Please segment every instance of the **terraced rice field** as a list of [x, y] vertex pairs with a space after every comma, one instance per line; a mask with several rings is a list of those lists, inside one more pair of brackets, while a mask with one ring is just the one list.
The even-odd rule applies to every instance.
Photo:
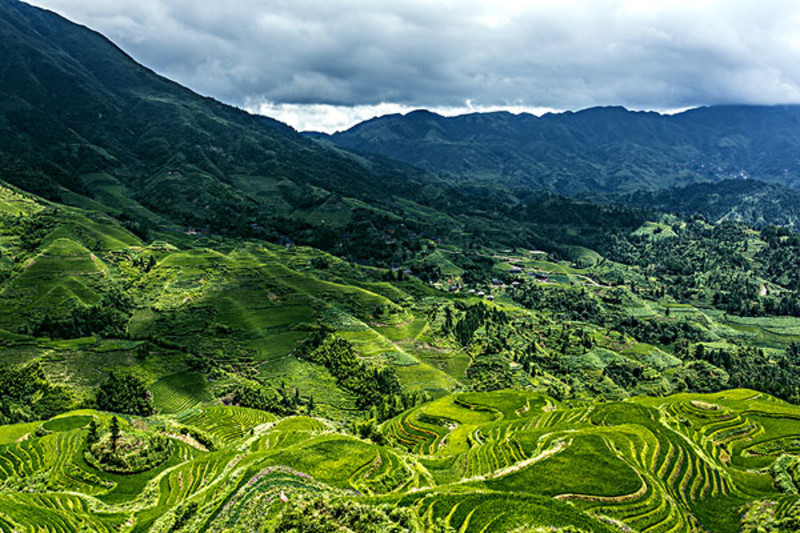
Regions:
[[[700, 530], [735, 533], [743, 502], [773, 498], [776, 513], [788, 513], [799, 497], [774, 490], [768, 466], [800, 437], [800, 410], [751, 391], [731, 391], [710, 395], [685, 394], [662, 399], [644, 398], [608, 403], [561, 403], [542, 395], [517, 391], [492, 393], [462, 393], [441, 398], [403, 413], [380, 426], [389, 443], [382, 446], [344, 434], [336, 423], [309, 417], [279, 418], [261, 411], [216, 405], [196, 406], [162, 418], [203, 431], [218, 443], [213, 451], [176, 439], [171, 458], [151, 471], [129, 477], [97, 471], [82, 459], [88, 419], [107, 420], [106, 414], [83, 410], [40, 424], [4, 427], [0, 433], [0, 532], [170, 531], [176, 515], [193, 504], [188, 530], [217, 532], [247, 530], [264, 517], [279, 512], [283, 499], [314, 497], [350, 498], [413, 509], [422, 524], [446, 523], [459, 532], [501, 532], [524, 526], [576, 526], [587, 531], [669, 533]], [[129, 425], [147, 424], [131, 418]]]
[[205, 402], [211, 401], [212, 397], [207, 388], [206, 378], [202, 374], [183, 372], [164, 377], [153, 384], [150, 388], [154, 398], [154, 404], [159, 413], [170, 414], [182, 412], [196, 407]]

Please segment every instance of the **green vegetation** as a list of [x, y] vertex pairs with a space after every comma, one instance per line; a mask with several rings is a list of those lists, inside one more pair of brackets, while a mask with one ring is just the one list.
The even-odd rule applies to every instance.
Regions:
[[[569, 261], [555, 253], [449, 249], [432, 243], [425, 253], [468, 268], [450, 269], [447, 283], [352, 263], [310, 248], [277, 246], [261, 241], [142, 242], [106, 218], [109, 238], [88, 241], [88, 212], [61, 206], [57, 209], [8, 187], [0, 197], [21, 204], [29, 214], [4, 221], [0, 238], [13, 265], [3, 283], [2, 344], [9, 361], [1, 375], [6, 392], [0, 461], [4, 473], [0, 507], [6, 530], [30, 528], [41, 521], [58, 520], [63, 530], [79, 530], [81, 522], [101, 531], [217, 531], [295, 527], [301, 511], [340, 529], [363, 517], [400, 531], [506, 531], [547, 528], [613, 532], [620, 523], [637, 531], [738, 531], [739, 523], [792, 524], [799, 451], [796, 408], [778, 399], [797, 401], [797, 356], [800, 320], [787, 316], [737, 316], [724, 311], [724, 285], [686, 293], [680, 272], [671, 275], [651, 240], [637, 253], [654, 261], [645, 267], [582, 252]], [[43, 337], [30, 336], [35, 324], [83, 316], [74, 309], [95, 307], [122, 320], [113, 328], [63, 329]], [[751, 240], [747, 252], [718, 257], [741, 270], [759, 269], [771, 232], [720, 228]], [[48, 216], [35, 241], [21, 248], [16, 219]], [[675, 258], [712, 245], [676, 229]], [[65, 275], [31, 281], [28, 270], [45, 258]], [[787, 280], [763, 277], [765, 285], [792, 295]], [[631, 239], [654, 239], [651, 224]], [[104, 411], [66, 411], [77, 406], [94, 406]], [[621, 246], [619, 235], [608, 241], [612, 251]], [[39, 292], [22, 292], [21, 286], [40, 287]]]
[[337, 380], [340, 386], [356, 396], [356, 405], [360, 408], [365, 408], [376, 405], [400, 392], [400, 383], [394, 370], [390, 367], [379, 368], [359, 361], [356, 351], [352, 344], [345, 340], [334, 336], [330, 338], [322, 340], [313, 339], [310, 346], [304, 346], [300, 352], [303, 357], [315, 363], [325, 366]]
[[0, 389], [2, 393], [0, 400], [0, 423], [5, 424], [11, 424], [19, 422], [45, 419], [68, 409], [72, 402], [69, 392], [65, 387], [49, 383], [45, 375], [42, 365], [38, 362], [33, 362], [18, 368], [8, 367], [0, 367]]
[[[463, 151], [463, 140], [415, 147], [427, 135], [412, 135], [414, 157], [429, 152], [440, 176], [366, 154], [356, 155], [192, 93], [144, 69], [98, 35], [23, 3], [0, 1], [0, 63], [0, 231], [0, 532], [107, 532], [360, 531], [435, 532], [681, 532], [794, 531], [800, 514], [800, 369], [800, 236], [787, 227], [749, 226], [735, 217], [678, 216], [566, 198], [531, 189], [530, 176], [542, 176], [541, 189], [621, 191], [727, 176], [732, 168], [727, 150], [709, 172], [696, 168], [698, 135], [728, 142], [735, 131], [699, 132], [693, 121], [731, 116], [747, 126], [759, 115], [789, 147], [794, 144], [793, 109], [710, 109], [658, 121], [665, 140], [643, 152], [586, 133], [613, 128], [633, 136], [655, 117], [612, 108], [535, 119], [532, 128], [559, 132], [561, 148], [513, 149], [503, 163], [482, 151]], [[734, 165], [778, 179], [759, 156], [774, 147], [763, 126]], [[447, 121], [429, 113], [389, 119], [414, 126], [390, 133], [380, 119], [359, 129], [393, 138]], [[472, 117], [477, 122], [519, 125], [533, 118], [495, 115]], [[455, 160], [474, 169], [456, 179], [446, 165]], [[555, 156], [559, 172], [545, 171]]]
[[157, 434], [152, 434], [130, 428], [124, 431], [120, 427], [119, 418], [112, 417], [107, 431], [98, 434], [96, 426], [90, 427], [87, 433], [87, 447], [84, 457], [89, 464], [105, 472], [122, 473], [134, 473], [143, 472], [151, 469], [167, 460], [171, 454], [172, 443], [167, 437]]
[[322, 533], [330, 533], [356, 531], [367, 533], [409, 533], [418, 530], [412, 514], [399, 509], [385, 509], [349, 502], [329, 502], [322, 500], [309, 501], [311, 502], [291, 503], [283, 510], [274, 523], [265, 530], [276, 533], [286, 533], [298, 531], [318, 531]]
[[[541, 117], [523, 113], [494, 112], [448, 117], [424, 110], [375, 118], [325, 138], [346, 149], [375, 153], [443, 175], [454, 176], [471, 187], [488, 182], [499, 183], [511, 189], [545, 189], [565, 194], [630, 193], [698, 183], [753, 178], [794, 187], [797, 183], [791, 162], [781, 166], [777, 161], [792, 161], [800, 140], [793, 123], [800, 111], [796, 106], [765, 107], [728, 105], [703, 107], [672, 115], [627, 110], [621, 107], [596, 107], [575, 112], [549, 113]], [[751, 223], [775, 217], [775, 222], [786, 223], [797, 213], [797, 194], [746, 184], [709, 185], [663, 193], [629, 195], [636, 203], [680, 210], [689, 216], [704, 209], [722, 218], [725, 214], [752, 216]], [[750, 201], [737, 201], [741, 196], [750, 194]]]
[[[188, 415], [122, 419], [94, 411], [77, 411], [45, 423], [46, 430], [0, 445], [1, 509], [4, 527], [26, 530], [55, 520], [64, 531], [78, 531], [82, 521], [101, 531], [288, 531], [316, 527], [329, 531], [460, 531], [547, 531], [690, 530], [699, 528], [724, 533], [761, 525], [768, 531], [791, 531], [797, 515], [797, 459], [784, 454], [792, 447], [775, 447], [774, 442], [796, 439], [800, 409], [755, 391], [740, 389], [705, 395], [686, 393], [663, 398], [641, 397], [624, 402], [560, 402], [539, 393], [511, 390], [451, 395], [407, 410], [379, 426], [387, 440], [382, 446], [360, 440], [334, 424], [309, 417], [270, 418], [241, 407], [219, 406]], [[191, 437], [203, 430], [221, 444], [213, 450]], [[194, 433], [175, 431], [177, 426], [197, 428]]]
[[133, 375], [120, 375], [111, 371], [107, 381], [100, 386], [98, 390], [96, 400], [98, 408], [103, 410], [136, 415], [145, 416], [153, 413], [151, 394], [146, 388], [144, 382], [139, 378]]

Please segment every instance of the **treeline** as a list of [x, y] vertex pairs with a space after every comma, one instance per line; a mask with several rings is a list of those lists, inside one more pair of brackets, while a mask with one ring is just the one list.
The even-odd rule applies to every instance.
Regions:
[[121, 374], [111, 371], [107, 380], [98, 388], [95, 399], [96, 407], [101, 410], [119, 413], [142, 416], [149, 416], [155, 412], [152, 400], [152, 395], [142, 379], [132, 374]]
[[234, 405], [267, 411], [282, 416], [288, 416], [300, 413], [303, 405], [308, 413], [314, 409], [313, 397], [302, 397], [298, 388], [287, 390], [283, 387], [277, 388], [256, 378], [250, 379], [237, 376], [234, 383], [221, 392], [227, 403]]

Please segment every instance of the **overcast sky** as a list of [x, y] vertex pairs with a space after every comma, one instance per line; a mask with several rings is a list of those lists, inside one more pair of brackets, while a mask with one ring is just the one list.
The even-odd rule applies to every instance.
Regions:
[[800, 3], [796, 0], [525, 0], [390, 1], [372, 0], [226, 0], [214, 3], [194, 0], [31, 0], [32, 4], [48, 8], [105, 34], [141, 63], [203, 94], [282, 120], [299, 129], [337, 130], [372, 116], [423, 107], [450, 115], [471, 110], [506, 109], [539, 113], [548, 110], [578, 109], [596, 105], [621, 105], [637, 109], [669, 110], [719, 103], [800, 103]]

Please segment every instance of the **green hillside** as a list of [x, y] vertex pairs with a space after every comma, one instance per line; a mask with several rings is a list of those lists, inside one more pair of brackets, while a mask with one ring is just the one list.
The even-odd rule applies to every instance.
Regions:
[[[194, 93], [139, 65], [103, 36], [51, 13], [14, 0], [1, 0], [0, 5], [0, 72], [11, 73], [0, 78], [0, 171], [5, 181], [51, 200], [109, 214], [146, 240], [162, 232], [191, 231], [281, 242], [288, 240], [382, 265], [397, 259], [398, 254], [412, 254], [422, 238], [456, 238], [462, 243], [484, 238], [511, 244], [504, 225], [526, 198], [500, 188], [472, 190], [396, 161], [356, 155], [310, 139], [276, 121], [248, 113]], [[517, 220], [527, 228], [520, 234], [531, 246], [549, 239], [522, 217]]]
[[[800, 318], [768, 314], [771, 296], [733, 293], [718, 281], [720, 269], [734, 268], [793, 302], [795, 286], [770, 274], [772, 246], [791, 251], [790, 236], [702, 222], [649, 222], [627, 237], [637, 253], [617, 242], [609, 251], [627, 259], [617, 263], [587, 248], [573, 247], [570, 261], [539, 251], [480, 251], [433, 245], [409, 274], [355, 264], [311, 248], [184, 234], [144, 243], [105, 214], [49, 203], [11, 187], [0, 187], [2, 242], [8, 268], [3, 282], [1, 386], [9, 393], [0, 405], [4, 482], [0, 497], [0, 529], [34, 531], [43, 523], [55, 531], [230, 531], [280, 528], [315, 508], [321, 521], [334, 514], [346, 522], [361, 513], [408, 531], [511, 531], [521, 528], [576, 526], [580, 531], [738, 531], [740, 521], [789, 523], [796, 514], [797, 408], [773, 396], [797, 402]], [[707, 250], [712, 242], [717, 263], [709, 264], [703, 291], [693, 291], [688, 277], [673, 266]], [[112, 412], [128, 412], [133, 400], [153, 411], [152, 416], [123, 415], [119, 449], [110, 452]], [[753, 317], [729, 314], [722, 309], [737, 298], [760, 307]], [[129, 380], [126, 390], [110, 388], [120, 375]]]
[[688, 216], [698, 213], [713, 221], [732, 220], [758, 226], [775, 225], [797, 229], [800, 212], [800, 191], [779, 184], [737, 179], [713, 183], [704, 183], [652, 192], [641, 192], [628, 195], [617, 196], [616, 200], [627, 204], [644, 206]]
[[392, 150], [377, 150], [424, 167], [343, 149], [324, 137], [308, 138], [284, 125], [194, 94], [144, 68], [99, 34], [16, 0], [0, 2], [0, 532], [322, 532], [541, 533], [636, 532], [781, 533], [800, 530], [800, 236], [792, 230], [792, 195], [777, 186], [727, 184], [724, 193], [710, 198], [701, 184], [676, 193], [630, 194], [631, 207], [574, 199], [538, 190], [615, 192], [721, 178], [743, 171], [792, 185], [795, 108], [710, 108], [667, 117], [608, 108], [541, 118], [483, 115], [447, 119], [424, 113], [379, 119], [336, 137], [387, 141]]

